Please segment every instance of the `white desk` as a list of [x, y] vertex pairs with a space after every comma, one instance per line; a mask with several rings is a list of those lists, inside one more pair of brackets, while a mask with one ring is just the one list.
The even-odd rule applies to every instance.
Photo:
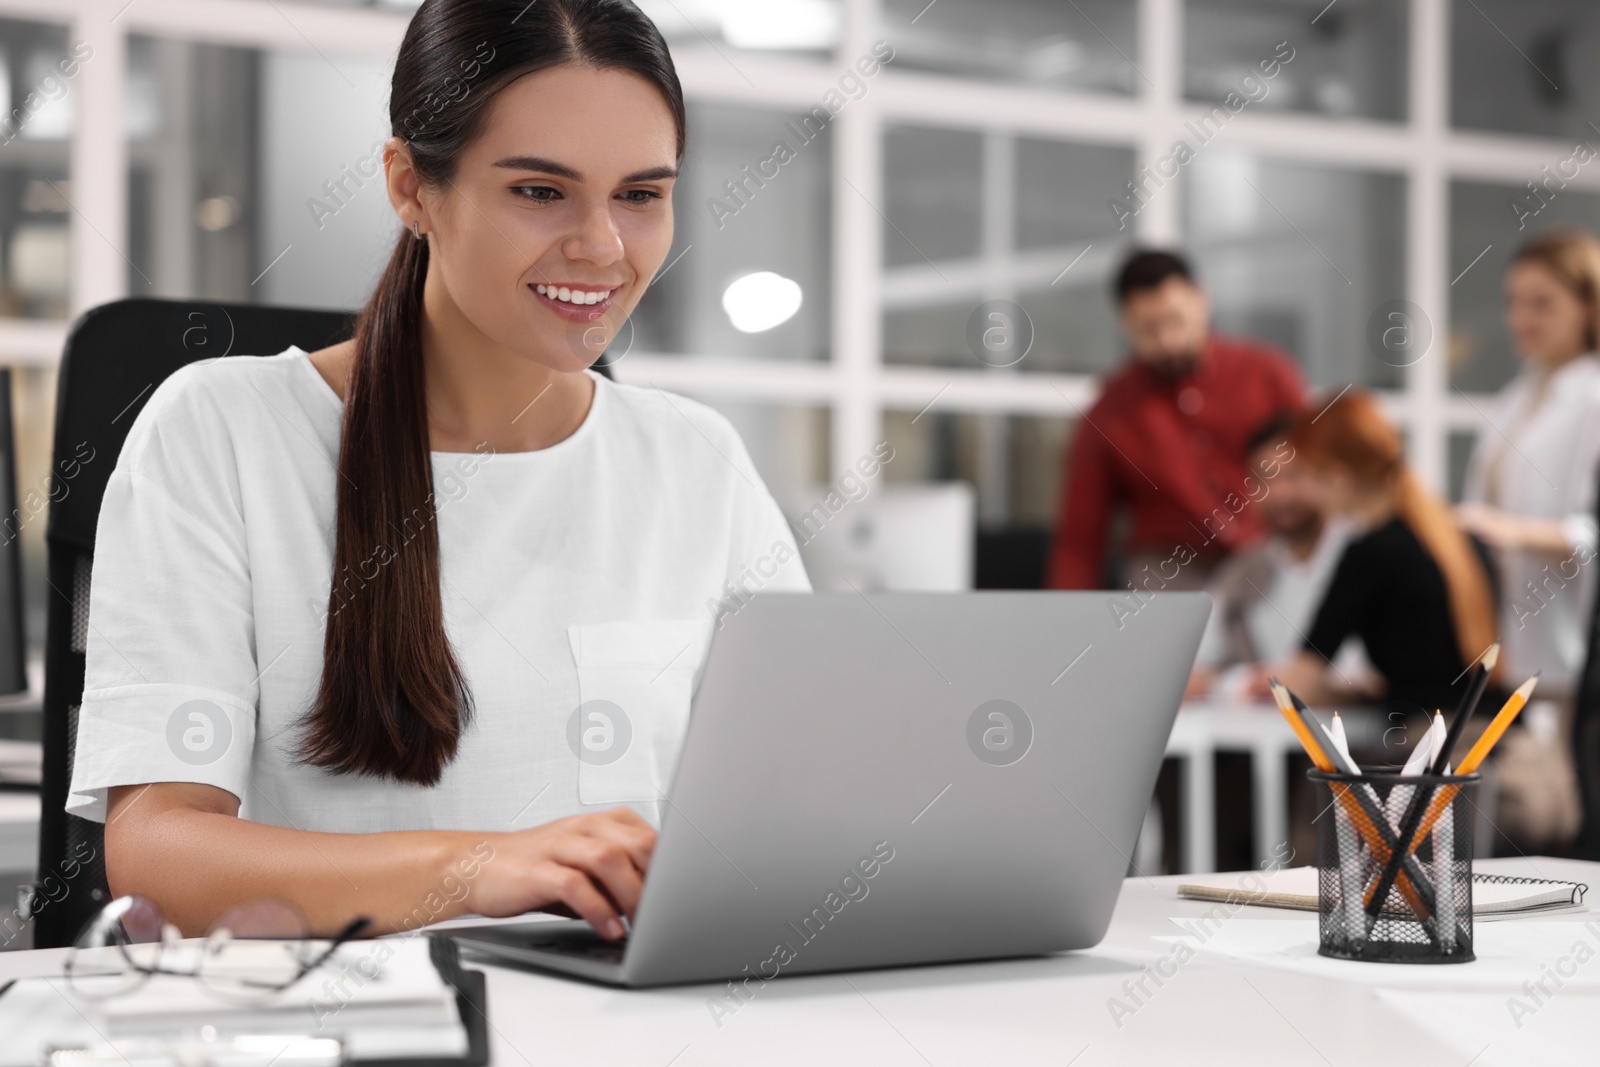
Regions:
[[[1176, 878], [1127, 881], [1108, 936], [1096, 949], [1049, 958], [778, 979], [717, 1028], [705, 1003], [720, 988], [706, 985], [639, 992], [620, 991], [472, 961], [489, 975], [488, 997], [495, 1067], [563, 1065], [642, 1067], [852, 1064], [917, 1067], [989, 1064], [1091, 1067], [1186, 1064], [1211, 1065], [1271, 1064], [1275, 1067], [1466, 1067], [1484, 1043], [1469, 1032], [1452, 1046], [1408, 1021], [1369, 986], [1342, 979], [1302, 975], [1201, 952], [1185, 963], [1119, 1029], [1107, 1006], [1128, 981], [1172, 949], [1153, 937], [1180, 933], [1168, 917], [1204, 915], [1207, 906], [1175, 898]], [[1600, 892], [1600, 865], [1540, 859], [1486, 860], [1485, 870], [1578, 878]], [[0, 954], [0, 982], [27, 974], [58, 973], [62, 950]], [[1227, 922], [1248, 922], [1304, 914], [1242, 907]], [[1557, 994], [1572, 1004], [1600, 1007], [1600, 995], [1570, 990]], [[1593, 1045], [1550, 1063], [1593, 1063], [1597, 1056]], [[1579, 937], [1592, 913], [1558, 917]], [[1493, 1048], [1475, 1067], [1518, 1062]], [[1519, 989], [1489, 989], [1499, 1006]], [[1546, 960], [1528, 960], [1528, 976], [1535, 979]], [[1549, 1018], [1527, 1020], [1530, 1034]]]

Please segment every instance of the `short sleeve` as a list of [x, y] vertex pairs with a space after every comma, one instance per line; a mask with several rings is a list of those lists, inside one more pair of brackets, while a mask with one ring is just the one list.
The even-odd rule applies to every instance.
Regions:
[[225, 418], [204, 390], [203, 364], [181, 370], [162, 383], [137, 418], [108, 483], [98, 519], [91, 580], [84, 683], [66, 811], [103, 822], [109, 787], [160, 782], [187, 782], [217, 786], [243, 799], [247, 786], [256, 729], [257, 675], [252, 590], [237, 473]]

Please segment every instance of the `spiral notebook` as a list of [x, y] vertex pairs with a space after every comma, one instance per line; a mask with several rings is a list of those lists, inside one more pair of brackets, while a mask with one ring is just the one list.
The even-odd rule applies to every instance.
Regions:
[[[1304, 866], [1269, 871], [1190, 876], [1178, 886], [1178, 895], [1182, 898], [1229, 904], [1243, 904], [1311, 911], [1318, 909], [1318, 867]], [[1583, 899], [1588, 887], [1582, 883], [1481, 873], [1473, 874], [1473, 918], [1482, 920], [1585, 909]], [[1265, 882], [1265, 890], [1253, 888]]]

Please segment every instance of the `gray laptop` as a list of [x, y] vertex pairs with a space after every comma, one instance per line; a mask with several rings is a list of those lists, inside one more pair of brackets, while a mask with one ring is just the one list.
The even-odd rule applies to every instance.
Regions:
[[632, 987], [736, 978], [750, 989], [771, 978], [803, 973], [1042, 954], [1089, 947], [1103, 938], [1150, 799], [1163, 752], [1212, 602], [1204, 593], [1163, 592], [1140, 599], [1101, 592], [983, 592], [958, 594], [771, 593], [757, 595], [714, 633], [635, 922], [624, 942], [607, 942], [577, 921], [503, 923], [452, 932], [464, 947], [583, 978]]

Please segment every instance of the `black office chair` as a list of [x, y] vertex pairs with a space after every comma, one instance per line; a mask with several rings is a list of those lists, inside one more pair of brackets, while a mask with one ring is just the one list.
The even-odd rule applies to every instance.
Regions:
[[220, 356], [276, 354], [294, 344], [309, 352], [349, 338], [355, 323], [351, 313], [289, 308], [142, 299], [111, 303], [84, 313], [69, 332], [59, 372], [52, 471], [52, 500], [46, 533], [50, 595], [46, 637], [40, 844], [36, 881], [24, 890], [18, 914], [34, 921], [34, 947], [69, 946], [95, 910], [109, 899], [104, 867], [103, 826], [65, 812], [84, 679], [90, 581], [97, 519], [107, 484], [133, 421], [157, 385], [182, 365]]
[[64, 812], [84, 681], [90, 580], [97, 520], [104, 493], [131, 425], [156, 386], [180, 366], [208, 358], [237, 354], [275, 354], [294, 344], [311, 351], [350, 337], [354, 325], [350, 314], [328, 311], [144, 299], [118, 301], [88, 311], [71, 326], [59, 370], [53, 449], [51, 504], [46, 533], [50, 592], [46, 634], [40, 846], [36, 881], [24, 891], [23, 910], [33, 920], [35, 947], [68, 946], [94, 911], [109, 899], [104, 868], [103, 826]]

